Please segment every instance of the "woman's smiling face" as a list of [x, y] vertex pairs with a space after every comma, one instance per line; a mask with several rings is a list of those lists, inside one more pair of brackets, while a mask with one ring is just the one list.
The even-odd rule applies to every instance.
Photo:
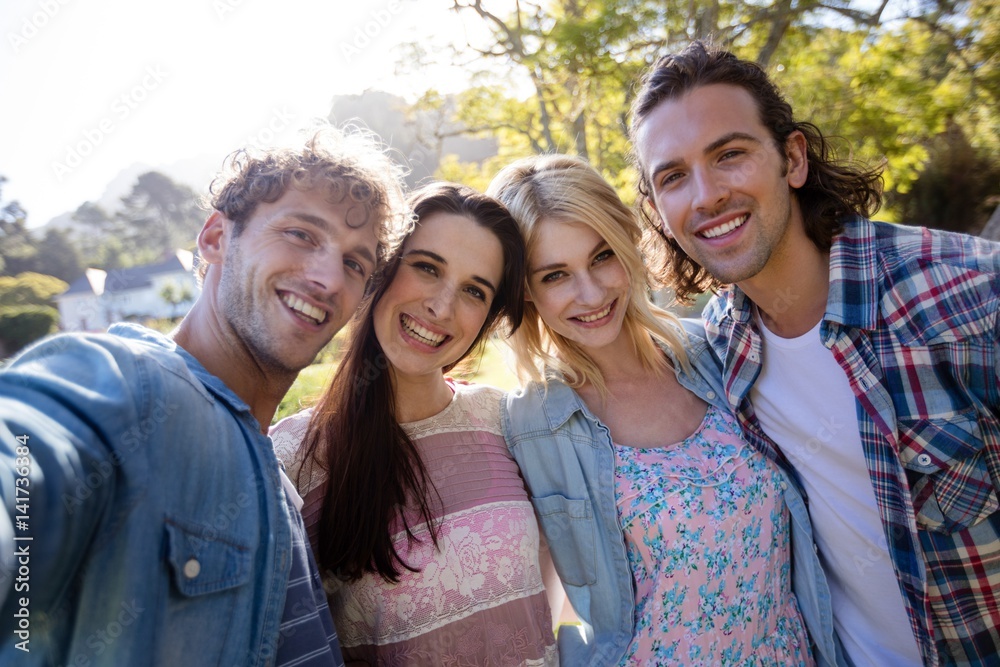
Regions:
[[418, 377], [430, 374], [441, 374], [443, 368], [462, 358], [480, 333], [500, 284], [503, 272], [503, 252], [500, 242], [494, 234], [466, 216], [440, 212], [427, 215], [404, 244], [399, 268], [389, 287], [374, 308], [373, 316], [376, 336], [396, 376]]
[[547, 328], [591, 351], [617, 341], [629, 301], [629, 281], [625, 269], [603, 237], [586, 224], [545, 218], [539, 222], [528, 254], [528, 289], [530, 298]]

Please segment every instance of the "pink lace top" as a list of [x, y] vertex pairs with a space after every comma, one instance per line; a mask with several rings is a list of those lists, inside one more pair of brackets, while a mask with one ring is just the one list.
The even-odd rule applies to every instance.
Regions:
[[615, 481], [617, 505], [635, 585], [635, 636], [621, 664], [706, 666], [725, 665], [780, 667], [813, 665], [808, 640], [790, 584], [789, 519], [783, 504], [778, 473], [768, 461], [745, 443], [732, 416], [711, 406], [697, 432], [680, 443], [661, 448], [642, 449], [615, 445], [616, 463]]
[[[398, 584], [388, 584], [372, 573], [350, 584], [327, 575], [325, 583], [345, 659], [382, 665], [557, 665], [558, 661], [550, 614], [539, 566], [539, 533], [534, 513], [517, 467], [507, 450], [499, 424], [500, 391], [490, 387], [455, 385], [453, 401], [438, 416], [402, 425], [415, 444], [441, 497], [442, 505], [435, 513], [439, 545], [436, 550], [423, 524], [415, 532], [423, 540], [408, 549], [405, 533], [397, 535], [396, 544], [407, 563], [420, 569], [416, 574], [404, 570]], [[307, 410], [279, 422], [270, 430], [277, 454], [286, 466], [290, 479], [296, 480], [302, 463], [298, 452], [311, 412]], [[314, 545], [326, 480], [317, 474], [298, 490], [304, 498], [303, 519]]]

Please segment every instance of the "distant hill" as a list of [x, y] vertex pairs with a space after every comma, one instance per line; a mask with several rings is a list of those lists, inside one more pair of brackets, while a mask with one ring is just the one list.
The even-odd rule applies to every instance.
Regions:
[[[329, 116], [330, 121], [338, 125], [356, 119], [381, 137], [393, 149], [393, 158], [409, 166], [408, 185], [413, 187], [424, 181], [431, 179], [443, 155], [454, 154], [463, 162], [478, 162], [496, 154], [498, 149], [495, 140], [454, 136], [441, 139], [436, 137], [435, 128], [440, 128], [441, 120], [428, 114], [421, 114], [411, 118], [407, 116], [407, 104], [403, 98], [381, 91], [367, 91], [361, 95], [335, 96]], [[201, 195], [205, 195], [212, 178], [222, 166], [224, 155], [197, 155], [169, 164], [153, 165], [137, 162], [121, 170], [107, 186], [96, 202], [110, 214], [120, 209], [120, 199], [130, 191], [139, 175], [151, 171], [159, 171], [179, 183], [190, 187]], [[79, 229], [79, 225], [72, 220], [73, 211], [67, 211], [34, 229], [41, 236], [49, 225], [62, 229]]]
[[432, 177], [444, 155], [454, 154], [463, 162], [479, 162], [498, 153], [498, 146], [495, 140], [453, 136], [439, 139], [436, 130], [444, 135], [455, 129], [443, 123], [442, 119], [426, 113], [408, 117], [407, 112], [408, 105], [403, 98], [381, 91], [367, 91], [359, 95], [338, 96], [334, 101], [329, 117], [331, 122], [338, 125], [358, 118], [370, 129], [381, 137], [393, 149], [395, 158], [408, 166], [411, 170], [406, 182], [412, 187]]

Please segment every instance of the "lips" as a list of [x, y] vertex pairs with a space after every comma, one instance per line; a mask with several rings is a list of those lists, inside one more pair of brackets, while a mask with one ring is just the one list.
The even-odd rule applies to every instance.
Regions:
[[300, 298], [290, 293], [283, 293], [279, 296], [283, 302], [287, 306], [298, 316], [302, 319], [312, 324], [319, 325], [326, 321], [327, 317], [327, 312], [304, 301]]
[[749, 212], [726, 223], [711, 228], [698, 233], [699, 236], [709, 239], [716, 238], [729, 233], [742, 226], [749, 219]]
[[400, 316], [400, 324], [406, 332], [420, 342], [435, 347], [442, 345], [449, 336], [434, 332], [421, 325], [408, 315], [404, 314]]
[[579, 315], [572, 318], [584, 323], [591, 323], [602, 319], [608, 316], [612, 311], [617, 301], [617, 299], [607, 305], [606, 307], [599, 311], [584, 315]]

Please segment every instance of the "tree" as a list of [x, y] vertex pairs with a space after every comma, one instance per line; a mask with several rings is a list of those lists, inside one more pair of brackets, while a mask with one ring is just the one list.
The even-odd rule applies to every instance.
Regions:
[[75, 234], [69, 230], [50, 228], [38, 243], [34, 261], [34, 270], [39, 273], [47, 274], [70, 283], [82, 275], [84, 269], [75, 239]]
[[[36, 244], [26, 224], [27, 214], [17, 201], [3, 203], [0, 197], [0, 246], [0, 271], [5, 275], [13, 275], [33, 268], [34, 257], [37, 251]], [[0, 193], [3, 185], [8, 179], [0, 174]]]
[[174, 282], [167, 282], [161, 289], [159, 295], [164, 301], [172, 306], [173, 317], [177, 317], [178, 306], [193, 301], [194, 295], [189, 285], [179, 285]]
[[[499, 158], [491, 164], [470, 165], [444, 159], [441, 173], [463, 180], [481, 181], [491, 167], [531, 153], [568, 152], [587, 157], [625, 196], [631, 195], [635, 175], [630, 171], [625, 130], [627, 113], [640, 75], [660, 54], [683, 47], [692, 39], [712, 37], [714, 42], [769, 68], [801, 118], [813, 121], [827, 134], [841, 136], [842, 155], [869, 163], [885, 161], [889, 194], [904, 193], [913, 186], [928, 160], [930, 142], [952, 122], [961, 126], [973, 147], [995, 157], [1000, 151], [1000, 35], [995, 18], [1000, 0], [926, 0], [912, 4], [850, 0], [763, 0], [749, 4], [730, 0], [562, 0], [516, 1], [510, 14], [498, 14], [487, 0], [453, 0], [453, 10], [489, 27], [491, 39], [467, 47], [495, 66], [478, 74], [480, 83], [460, 96], [456, 109], [439, 124], [443, 132], [496, 136], [500, 143]], [[416, 106], [433, 107], [437, 94], [431, 90]], [[898, 209], [887, 216], [899, 219]]]
[[13, 277], [8, 276], [0, 277], [0, 357], [5, 357], [13, 354], [32, 342], [56, 330], [59, 320], [59, 314], [55, 306], [54, 297], [66, 290], [68, 285], [64, 282], [50, 276], [26, 272]]
[[122, 248], [120, 257], [123, 266], [134, 266], [155, 261], [165, 254], [178, 248], [192, 249], [204, 219], [196, 194], [187, 186], [179, 184], [160, 172], [152, 171], [139, 176], [131, 191], [122, 198], [123, 209], [115, 214], [105, 226], [107, 234], [120, 240]]

